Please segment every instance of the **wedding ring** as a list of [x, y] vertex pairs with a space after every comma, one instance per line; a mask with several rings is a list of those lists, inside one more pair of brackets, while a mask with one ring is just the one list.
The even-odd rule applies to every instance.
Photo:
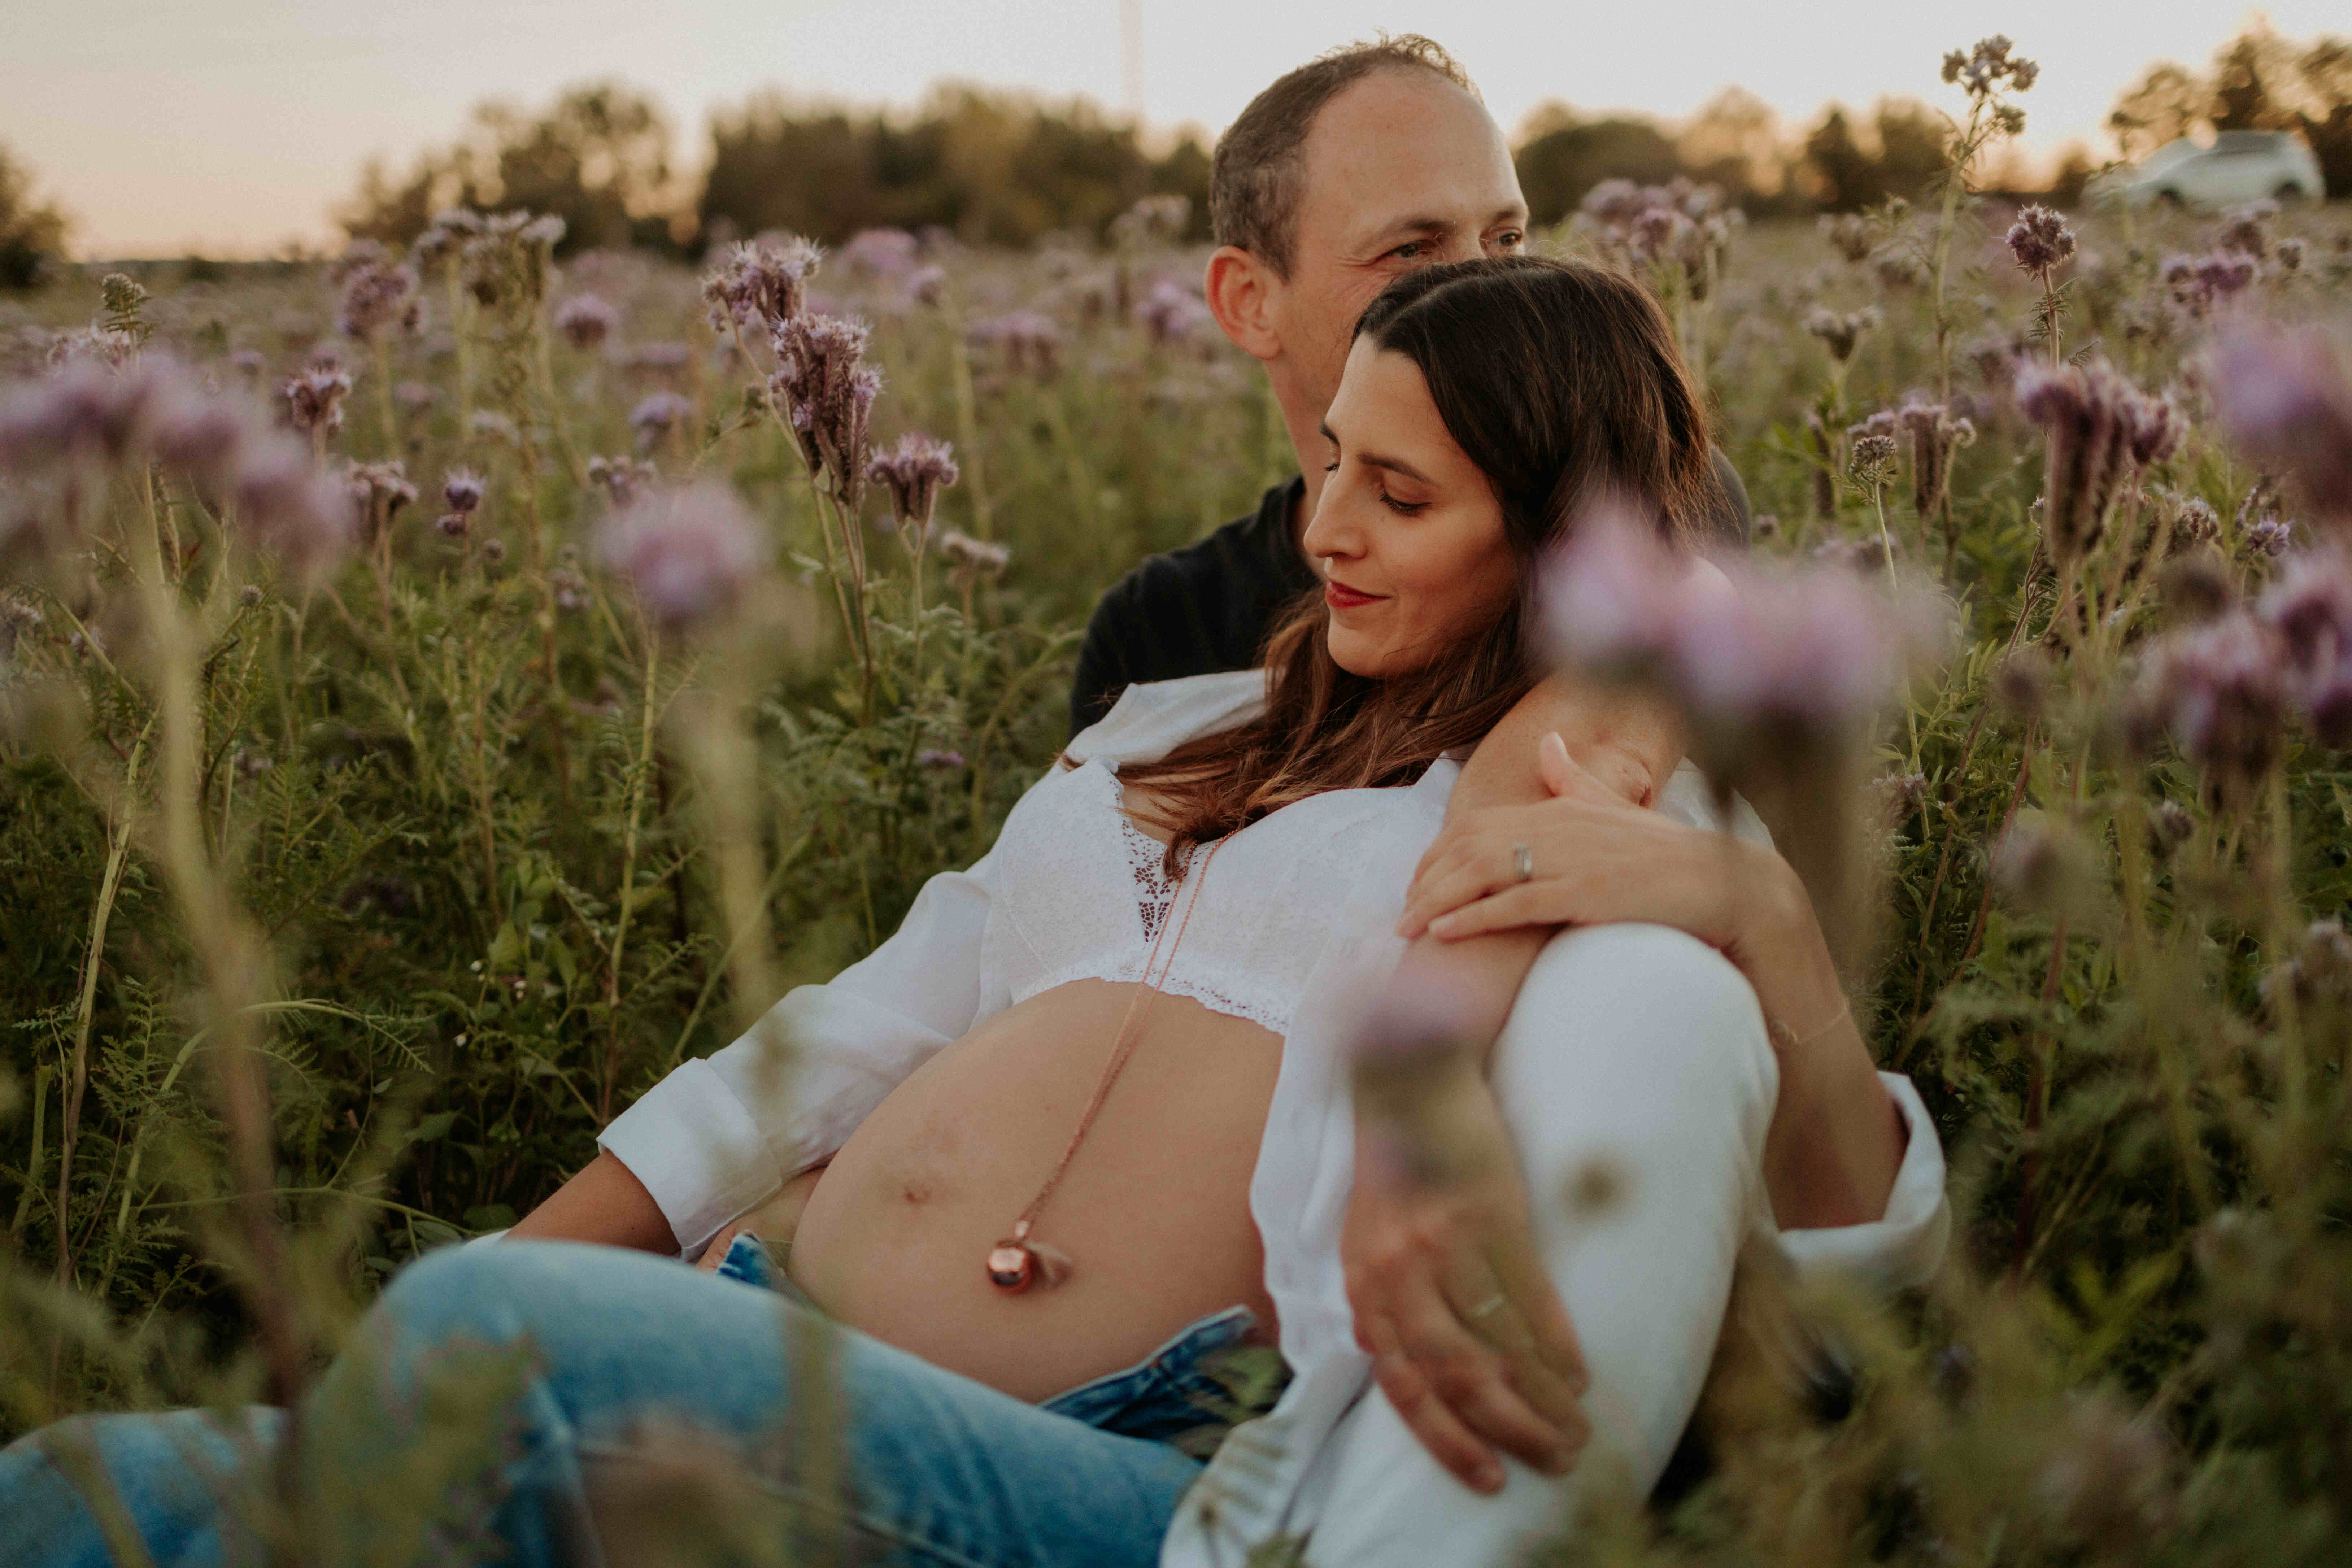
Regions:
[[1530, 846], [1523, 842], [1513, 845], [1513, 863], [1517, 881], [1523, 883], [1531, 879], [1535, 874], [1534, 855]]
[[1491, 1315], [1505, 1305], [1506, 1298], [1503, 1292], [1497, 1291], [1487, 1300], [1465, 1314], [1465, 1321], [1476, 1322]]

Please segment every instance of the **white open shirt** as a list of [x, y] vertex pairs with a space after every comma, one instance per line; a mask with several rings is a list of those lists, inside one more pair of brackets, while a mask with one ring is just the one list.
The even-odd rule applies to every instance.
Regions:
[[[1161, 1568], [1207, 1568], [1237, 1562], [1257, 1542], [1310, 1529], [1318, 1508], [1310, 1473], [1326, 1436], [1370, 1384], [1370, 1361], [1355, 1344], [1339, 1244], [1353, 1174], [1353, 1119], [1347, 1050], [1406, 944], [1392, 932], [1415, 865], [1438, 831], [1460, 765], [1442, 760], [1405, 791], [1412, 808], [1386, 816], [1360, 847], [1353, 893], [1297, 1003], [1263, 1135], [1249, 1195], [1292, 1382], [1270, 1414], [1235, 1428], [1186, 1498], [1162, 1548]], [[889, 1092], [929, 1058], [1008, 1005], [1003, 977], [987, 973], [982, 942], [997, 875], [992, 852], [968, 869], [930, 878], [894, 936], [827, 984], [794, 988], [732, 1045], [675, 1069], [605, 1130], [599, 1142], [646, 1186], [690, 1258], [722, 1226], [772, 1195], [783, 1182], [830, 1157]], [[1942, 1153], [1934, 1128], [1907, 1078], [1881, 1074], [1909, 1128], [1908, 1144], [1883, 1218], [1841, 1229], [1772, 1232], [1799, 1270], [1832, 1270], [1886, 1290], [1921, 1282], [1939, 1262], [1949, 1227]], [[1074, 760], [1144, 761], [1255, 714], [1265, 703], [1266, 672], [1249, 669], [1129, 687], [1111, 711], [1068, 747]], [[1658, 810], [1696, 826], [1724, 826], [1696, 770], [1685, 763], [1661, 795]], [[1730, 831], [1761, 840], [1765, 831], [1742, 802], [1734, 805]]]

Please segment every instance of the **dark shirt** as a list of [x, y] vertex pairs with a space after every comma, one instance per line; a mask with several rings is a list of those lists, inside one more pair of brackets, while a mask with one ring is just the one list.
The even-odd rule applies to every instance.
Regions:
[[[1302, 477], [1267, 489], [1255, 512], [1227, 524], [1196, 543], [1148, 558], [1104, 595], [1091, 617], [1078, 659], [1070, 704], [1073, 735], [1104, 717], [1128, 685], [1254, 667], [1281, 613], [1320, 581], [1297, 546], [1291, 520], [1305, 489]], [[1706, 519], [1711, 533], [1744, 547], [1750, 524], [1748, 499], [1736, 470], [1719, 449], [1712, 450], [1719, 494]]]

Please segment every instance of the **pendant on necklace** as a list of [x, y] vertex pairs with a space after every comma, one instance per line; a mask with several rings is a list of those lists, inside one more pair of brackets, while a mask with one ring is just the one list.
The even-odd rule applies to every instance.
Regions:
[[986, 1264], [988, 1277], [992, 1284], [1009, 1293], [1017, 1293], [1026, 1289], [1034, 1278], [1034, 1255], [1025, 1242], [1013, 1238], [1005, 1238], [989, 1252]]

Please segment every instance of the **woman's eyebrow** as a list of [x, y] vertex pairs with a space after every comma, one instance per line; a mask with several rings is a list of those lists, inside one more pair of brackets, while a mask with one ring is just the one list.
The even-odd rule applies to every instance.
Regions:
[[[1434, 481], [1411, 465], [1400, 459], [1369, 453], [1360, 453], [1355, 456], [1360, 463], [1400, 474], [1422, 483], [1434, 485]], [[1326, 423], [1318, 422], [1318, 431], [1338, 451], [1341, 447], [1339, 440]]]

